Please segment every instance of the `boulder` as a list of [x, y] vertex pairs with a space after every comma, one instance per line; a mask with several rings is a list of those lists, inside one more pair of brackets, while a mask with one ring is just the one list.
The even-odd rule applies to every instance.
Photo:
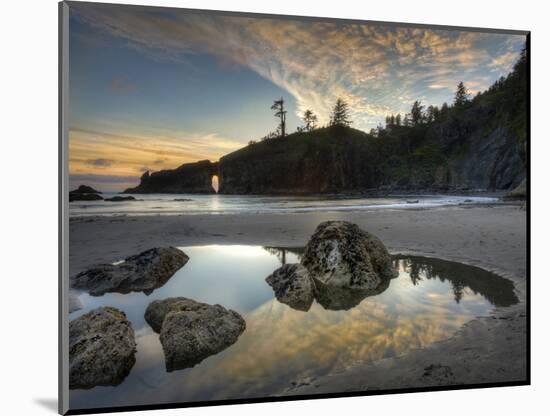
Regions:
[[101, 195], [93, 193], [88, 194], [80, 193], [72, 194], [74, 193], [69, 193], [69, 202], [78, 201], [92, 201], [103, 200], [103, 198]]
[[106, 200], [104, 201], [113, 202], [118, 202], [131, 201], [135, 201], [136, 199], [135, 197], [131, 196], [115, 196], [113, 197], [104, 199]]
[[320, 282], [324, 285], [363, 290], [374, 290], [386, 281], [396, 276], [397, 272], [392, 265], [390, 255], [381, 241], [375, 236], [361, 229], [355, 224], [343, 221], [328, 221], [319, 224], [307, 245], [301, 262], [308, 270], [313, 279]]
[[164, 285], [174, 274], [178, 270], [186, 264], [189, 258], [185, 253], [173, 247], [148, 249], [140, 254], [126, 258], [124, 262], [116, 265], [110, 264], [101, 264], [79, 273], [71, 278], [71, 286], [75, 289], [87, 290], [92, 296], [100, 296], [108, 292], [128, 293], [133, 291], [137, 292], [142, 291], [148, 295], [154, 290]]
[[135, 362], [136, 344], [132, 327], [125, 314], [120, 310], [110, 307], [104, 307], [93, 310], [69, 323], [69, 388], [74, 389], [88, 389], [97, 386], [115, 386], [121, 383], [129, 373]]
[[80, 185], [78, 188], [72, 191], [70, 191], [70, 193], [77, 194], [99, 194], [100, 192], [89, 186], [84, 185]]
[[84, 185], [80, 185], [77, 189], [69, 192], [69, 202], [78, 201], [88, 201], [103, 200], [103, 198], [98, 191], [93, 188], [89, 186]]
[[308, 311], [313, 303], [315, 288], [314, 284], [306, 268], [300, 264], [285, 264], [266, 278], [266, 282], [273, 288], [277, 300], [295, 309], [303, 311]]
[[160, 339], [165, 355], [166, 370], [169, 372], [194, 366], [206, 358], [221, 351], [235, 343], [246, 327], [244, 319], [235, 311], [226, 309], [220, 305], [211, 305], [198, 302], [186, 298], [180, 297], [154, 301], [146, 309], [145, 318], [155, 332], [160, 332]]

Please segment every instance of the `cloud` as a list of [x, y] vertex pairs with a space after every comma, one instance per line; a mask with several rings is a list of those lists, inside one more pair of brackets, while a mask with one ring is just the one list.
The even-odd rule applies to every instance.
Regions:
[[507, 72], [511, 70], [513, 66], [517, 59], [517, 55], [514, 51], [510, 51], [502, 55], [493, 58], [489, 65], [494, 71]]
[[113, 161], [109, 159], [99, 158], [95, 159], [89, 159], [84, 162], [88, 164], [97, 167], [108, 167], [112, 165]]
[[[174, 168], [184, 163], [207, 159], [212, 160], [217, 160], [222, 156], [241, 147], [243, 143], [208, 133], [191, 133], [183, 131], [168, 131], [156, 129], [140, 134], [124, 134], [116, 132], [71, 128], [69, 132], [69, 170], [72, 175], [84, 175], [89, 174], [104, 175], [107, 169], [111, 176], [122, 177], [133, 177], [147, 170], [157, 170]], [[154, 169], [149, 168], [154, 165]]]
[[[438, 90], [450, 96], [446, 86], [455, 85], [460, 81], [487, 88], [494, 79], [487, 78], [487, 72], [494, 71], [499, 75], [508, 70], [524, 40], [524, 36], [474, 32], [385, 26], [381, 24], [362, 24], [321, 21], [316, 22], [293, 19], [258, 18], [191, 13], [169, 9], [164, 10], [103, 5], [74, 4], [71, 8], [81, 19], [99, 30], [124, 39], [133, 47], [156, 59], [160, 56], [178, 62], [187, 62], [195, 53], [207, 53], [217, 57], [222, 67], [246, 67], [285, 90], [296, 99], [298, 113], [311, 108], [318, 115], [321, 123], [326, 123], [336, 98], [341, 97], [348, 100], [358, 128], [370, 126], [382, 120], [387, 113], [408, 111], [407, 102], [394, 99], [398, 96], [420, 97], [427, 94], [427, 100], [441, 100], [441, 94], [429, 96], [430, 90]], [[441, 102], [429, 102], [425, 104], [441, 104]]]

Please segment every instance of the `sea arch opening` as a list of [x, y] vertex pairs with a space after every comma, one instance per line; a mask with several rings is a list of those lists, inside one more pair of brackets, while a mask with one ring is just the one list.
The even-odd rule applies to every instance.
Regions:
[[215, 174], [211, 176], [211, 185], [216, 194], [219, 190], [219, 179], [218, 175]]

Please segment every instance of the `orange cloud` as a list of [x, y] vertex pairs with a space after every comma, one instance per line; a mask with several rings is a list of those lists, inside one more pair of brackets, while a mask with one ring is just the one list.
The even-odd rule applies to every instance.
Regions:
[[145, 166], [157, 170], [177, 167], [183, 163], [206, 159], [217, 160], [221, 156], [243, 146], [240, 142], [225, 139], [213, 134], [193, 134], [182, 132], [161, 132], [149, 135], [125, 135], [79, 129], [71, 129], [69, 133], [69, 169], [71, 175], [93, 174], [97, 175], [128, 176], [140, 176]]

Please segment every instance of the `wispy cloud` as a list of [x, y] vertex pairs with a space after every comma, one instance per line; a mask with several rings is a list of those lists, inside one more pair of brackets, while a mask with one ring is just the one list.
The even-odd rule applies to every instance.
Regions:
[[[133, 47], [153, 56], [184, 62], [189, 55], [199, 52], [208, 53], [219, 58], [220, 66], [245, 66], [285, 90], [296, 99], [298, 113], [310, 108], [319, 115], [321, 122], [327, 122], [332, 105], [338, 96], [349, 100], [358, 127], [363, 128], [374, 125], [389, 112], [402, 112], [408, 110], [408, 100], [400, 101], [389, 90], [397, 90], [402, 97], [406, 95], [418, 98], [418, 89], [433, 90], [449, 89], [460, 81], [486, 88], [493, 81], [484, 74], [490, 69], [500, 73], [509, 69], [524, 38], [510, 35], [424, 29], [361, 24], [305, 21], [195, 14], [173, 11], [160, 12], [137, 8], [96, 5], [92, 7], [85, 5], [71, 6], [82, 19], [104, 31], [127, 40]], [[502, 55], [490, 48], [501, 44], [515, 49]]]
[[73, 128], [69, 131], [70, 171], [71, 175], [85, 175], [89, 174], [104, 175], [107, 167], [110, 175], [125, 177], [136, 177], [146, 170], [158, 170], [177, 167], [183, 163], [206, 159], [218, 160], [220, 156], [242, 147], [241, 143], [220, 137], [213, 134], [203, 134], [174, 131], [168, 132], [159, 130], [147, 135], [132, 135]]

